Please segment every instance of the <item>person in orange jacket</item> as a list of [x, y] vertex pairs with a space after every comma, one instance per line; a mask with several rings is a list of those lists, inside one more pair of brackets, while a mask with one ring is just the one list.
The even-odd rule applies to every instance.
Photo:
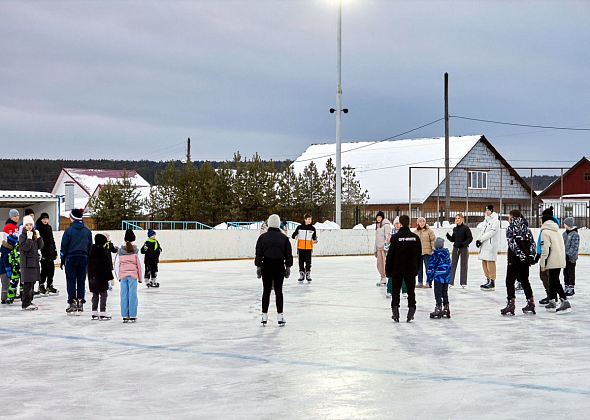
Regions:
[[300, 275], [298, 281], [301, 282], [305, 281], [312, 282], [311, 273], [311, 262], [313, 246], [318, 242], [315, 228], [312, 224], [312, 216], [309, 214], [304, 214], [304, 223], [298, 226], [292, 235], [292, 238], [297, 240], [297, 247]]

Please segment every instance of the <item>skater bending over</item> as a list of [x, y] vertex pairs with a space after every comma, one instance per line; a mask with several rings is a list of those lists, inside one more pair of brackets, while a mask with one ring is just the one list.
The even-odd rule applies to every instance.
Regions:
[[386, 271], [387, 277], [392, 277], [392, 318], [395, 322], [399, 322], [400, 290], [403, 282], [405, 279], [408, 295], [408, 309], [407, 322], [413, 320], [416, 309], [415, 290], [415, 282], [419, 267], [422, 262], [422, 248], [420, 240], [416, 234], [412, 233], [409, 227], [410, 220], [407, 215], [402, 215], [400, 218], [401, 227], [397, 233], [391, 237], [389, 249], [386, 262]]
[[145, 267], [145, 271], [146, 287], [159, 287], [159, 284], [156, 279], [158, 274], [158, 266], [160, 253], [162, 252], [162, 248], [156, 238], [156, 232], [150, 229], [148, 232], [148, 238], [141, 249], [141, 253], [145, 255], [144, 261]]
[[507, 302], [506, 307], [501, 310], [501, 315], [515, 315], [515, 282], [519, 280], [523, 288], [527, 301], [527, 305], [521, 310], [526, 314], [535, 314], [535, 304], [532, 289], [529, 280], [529, 267], [534, 262], [536, 255], [536, 245], [534, 239], [523, 218], [519, 210], [515, 209], [510, 211], [509, 216], [509, 225], [506, 231], [506, 235], [508, 246], [508, 253], [507, 258], [508, 262], [506, 276]]
[[462, 214], [458, 213], [455, 218], [455, 225], [452, 235], [446, 234], [446, 236], [449, 241], [454, 243], [452, 254], [452, 265], [450, 286], [454, 286], [454, 281], [458, 263], [460, 258], [461, 262], [460, 285], [464, 288], [467, 284], [468, 263], [469, 253], [469, 245], [473, 240], [472, 233], [469, 227], [464, 224], [464, 219]]
[[39, 251], [44, 247], [44, 243], [38, 231], [34, 229], [34, 222], [33, 218], [29, 216], [25, 216], [23, 220], [24, 227], [22, 232], [19, 237], [19, 245], [21, 260], [21, 281], [23, 284], [23, 292], [21, 296], [22, 309], [27, 310], [36, 310], [37, 306], [32, 302], [33, 298], [34, 286], [36, 282], [40, 281]]
[[120, 292], [121, 314], [124, 322], [135, 322], [137, 317], [138, 300], [137, 291], [137, 284], [142, 283], [144, 268], [137, 248], [133, 243], [136, 238], [134, 233], [131, 229], [127, 229], [124, 238], [125, 243], [120, 247], [115, 259], [115, 274], [120, 283]]
[[[92, 293], [92, 319], [110, 320], [111, 316], [106, 311], [106, 305], [108, 294], [109, 284], [114, 285], [110, 253], [107, 247], [108, 243], [106, 236], [98, 233], [95, 237], [95, 243], [92, 248], [89, 258], [88, 265], [88, 271], [89, 289]], [[100, 301], [100, 312], [98, 311]]]
[[303, 280], [312, 281], [311, 276], [311, 265], [313, 245], [317, 243], [317, 236], [315, 227], [312, 224], [312, 216], [309, 214], [305, 214], [304, 219], [304, 223], [298, 226], [292, 236], [292, 238], [297, 240], [297, 246], [299, 269], [299, 277], [298, 281], [302, 282]]
[[430, 313], [430, 318], [438, 319], [442, 317], [450, 318], [450, 314], [448, 294], [448, 288], [450, 280], [451, 264], [451, 260], [449, 250], [444, 247], [444, 239], [439, 237], [434, 240], [434, 249], [428, 263], [427, 272], [427, 280], [430, 285], [434, 282], [434, 289], [436, 304], [434, 312]]
[[293, 263], [292, 249], [289, 238], [282, 233], [280, 229], [280, 219], [278, 215], [274, 214], [269, 217], [268, 224], [268, 231], [259, 236], [256, 245], [256, 253], [255, 264], [257, 268], [257, 277], [262, 279], [263, 284], [262, 307], [262, 315], [261, 322], [264, 326], [267, 322], [271, 290], [274, 284], [278, 324], [282, 326], [286, 322], [283, 315], [283, 300], [282, 287], [284, 279], [290, 277], [290, 269]]

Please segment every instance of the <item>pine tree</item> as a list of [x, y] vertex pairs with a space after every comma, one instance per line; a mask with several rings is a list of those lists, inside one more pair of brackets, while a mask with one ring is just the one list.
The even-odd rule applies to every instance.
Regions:
[[119, 229], [121, 225], [121, 220], [136, 220], [141, 213], [144, 204], [140, 198], [140, 194], [129, 178], [127, 171], [123, 171], [121, 179], [114, 182], [110, 181], [101, 188], [97, 196], [90, 202], [91, 213], [95, 221], [97, 229]]

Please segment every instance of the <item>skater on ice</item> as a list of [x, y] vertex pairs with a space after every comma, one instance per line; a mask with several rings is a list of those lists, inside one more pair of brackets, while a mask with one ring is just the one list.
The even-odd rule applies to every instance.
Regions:
[[485, 207], [485, 217], [483, 222], [483, 226], [476, 241], [476, 246], [479, 250], [478, 259], [482, 261], [482, 266], [486, 282], [479, 287], [483, 290], [490, 291], [495, 290], [496, 272], [496, 264], [498, 252], [500, 244], [500, 222], [497, 213], [493, 211], [493, 205], [490, 204]]
[[44, 246], [41, 252], [41, 276], [38, 290], [40, 295], [58, 294], [58, 290], [53, 286], [55, 269], [55, 261], [57, 258], [57, 251], [52, 227], [49, 223], [49, 215], [46, 213], [42, 213], [36, 224], [38, 230], [44, 242]]
[[156, 238], [156, 232], [150, 229], [148, 232], [148, 238], [141, 249], [141, 253], [145, 255], [144, 259], [145, 271], [145, 280], [147, 288], [154, 287], [159, 287], [159, 283], [157, 281], [159, 258], [162, 251], [162, 247]]
[[420, 239], [422, 246], [422, 260], [418, 274], [418, 288], [431, 287], [431, 280], [426, 286], [424, 283], [424, 273], [427, 268], [428, 270], [429, 260], [433, 252], [434, 244], [436, 237], [434, 232], [426, 223], [426, 219], [423, 217], [419, 217], [417, 221], [417, 227], [415, 232]]
[[268, 310], [270, 303], [271, 290], [274, 282], [274, 286], [278, 325], [283, 326], [286, 322], [283, 313], [283, 297], [282, 288], [284, 279], [289, 278], [291, 268], [293, 264], [292, 248], [289, 238], [282, 233], [280, 229], [280, 219], [278, 215], [274, 214], [268, 218], [268, 231], [258, 237], [255, 254], [255, 264], [257, 268], [257, 277], [262, 278], [263, 286], [261, 324], [266, 325], [268, 318]]
[[75, 209], [70, 212], [71, 226], [66, 229], [62, 237], [60, 253], [61, 261], [60, 269], [65, 266], [65, 270], [69, 305], [65, 312], [70, 315], [74, 314], [79, 315], [83, 310], [83, 305], [85, 302], [85, 285], [88, 261], [88, 257], [92, 247], [92, 232], [84, 225], [83, 218], [83, 210]]
[[139, 251], [133, 243], [137, 238], [131, 229], [127, 229], [124, 238], [125, 243], [120, 247], [115, 259], [115, 275], [120, 283], [120, 294], [121, 314], [124, 323], [130, 322], [135, 322], [137, 318], [138, 302], [138, 297], [137, 293], [138, 283], [142, 283], [144, 270], [143, 263], [139, 255]]
[[415, 290], [416, 277], [419, 267], [422, 262], [422, 248], [419, 237], [409, 229], [410, 220], [407, 215], [402, 215], [400, 218], [401, 227], [398, 233], [391, 237], [390, 246], [386, 262], [386, 271], [387, 277], [392, 277], [392, 318], [395, 322], [399, 322], [400, 290], [404, 279], [406, 284], [408, 293], [408, 307], [407, 322], [413, 321], [416, 309]]
[[430, 313], [430, 318], [438, 319], [442, 317], [450, 318], [450, 314], [448, 294], [448, 287], [450, 282], [451, 264], [451, 260], [449, 250], [444, 247], [444, 239], [439, 237], [434, 242], [434, 249], [429, 261], [427, 272], [427, 280], [430, 285], [434, 282], [434, 291], [436, 304], [434, 312]]
[[312, 257], [313, 245], [318, 242], [315, 228], [312, 224], [312, 216], [309, 214], [304, 214], [304, 223], [298, 226], [297, 227], [291, 237], [297, 241], [297, 248], [299, 268], [299, 282], [306, 280], [310, 283], [312, 280], [311, 275]]
[[564, 220], [565, 231], [563, 233], [564, 244], [566, 255], [566, 265], [563, 272], [566, 296], [572, 296], [575, 294], [575, 290], [576, 263], [578, 258], [580, 238], [577, 227], [575, 225], [575, 221], [573, 217], [569, 217]]
[[35, 310], [39, 308], [33, 303], [34, 290], [34, 286], [36, 282], [40, 281], [40, 264], [39, 251], [44, 247], [44, 243], [38, 231], [34, 229], [34, 219], [30, 216], [24, 216], [23, 221], [24, 228], [19, 237], [19, 245], [21, 262], [25, 262], [21, 266], [21, 281], [23, 284], [23, 292], [21, 296], [22, 310]]
[[9, 217], [6, 221], [3, 230], [4, 236], [3, 240], [4, 239], [9, 235], [17, 233], [18, 229], [18, 223], [20, 216], [19, 212], [15, 209], [11, 209], [9, 212]]
[[7, 237], [6, 242], [10, 248], [10, 251], [8, 257], [9, 266], [7, 266], [7, 273], [10, 279], [10, 282], [7, 295], [7, 302], [5, 303], [12, 304], [16, 300], [20, 300], [22, 295], [23, 287], [21, 279], [20, 264], [20, 258], [19, 241], [16, 234], [12, 234]]
[[[108, 295], [109, 284], [114, 285], [110, 253], [107, 247], [108, 243], [106, 236], [97, 233], [94, 238], [95, 242], [90, 253], [88, 261], [88, 277], [89, 289], [92, 294], [92, 320], [110, 320], [111, 316], [106, 311], [106, 306]], [[100, 313], [99, 310], [99, 302], [100, 304]]]
[[515, 282], [519, 280], [523, 288], [527, 302], [526, 306], [522, 308], [523, 313], [528, 314], [536, 314], [534, 297], [529, 278], [529, 271], [530, 265], [534, 263], [536, 255], [536, 245], [533, 237], [518, 209], [510, 210], [509, 217], [509, 225], [506, 231], [506, 236], [508, 245], [507, 260], [506, 282], [507, 296], [507, 304], [505, 308], [501, 309], [501, 315], [515, 315], [516, 298], [515, 291]]
[[452, 254], [452, 263], [451, 280], [450, 285], [454, 286], [455, 275], [460, 258], [461, 263], [460, 274], [460, 284], [464, 289], [467, 284], [469, 249], [469, 245], [473, 240], [472, 233], [469, 227], [464, 224], [464, 218], [462, 213], [458, 213], [455, 218], [456, 227], [453, 227], [452, 236], [448, 232], [446, 236], [449, 241], [454, 243]]
[[379, 211], [375, 218], [376, 223], [375, 228], [375, 244], [374, 253], [377, 260], [377, 268], [380, 276], [380, 280], [376, 285], [381, 286], [387, 284], [387, 276], [385, 270], [385, 259], [386, 261], [385, 249], [386, 241], [392, 230], [390, 221], [385, 218], [384, 212]]
[[[18, 267], [15, 267], [10, 256], [11, 252], [18, 244], [16, 236], [12, 235], [7, 235], [6, 239], [2, 241], [0, 248], [0, 262], [1, 260], [0, 268], [1, 290], [1, 304], [12, 304], [14, 300], [14, 295], [10, 296], [9, 291], [11, 288], [11, 283], [13, 279], [13, 269], [18, 272]], [[16, 286], [18, 286], [18, 277], [16, 277]]]

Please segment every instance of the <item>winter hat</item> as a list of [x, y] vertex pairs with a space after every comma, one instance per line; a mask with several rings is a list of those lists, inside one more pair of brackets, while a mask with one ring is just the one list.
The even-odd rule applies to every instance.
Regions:
[[125, 233], [124, 240], [127, 242], [134, 242], [136, 239], [136, 237], [134, 233], [131, 229], [127, 229]]
[[280, 228], [281, 221], [279, 216], [275, 214], [273, 214], [269, 217], [268, 222], [268, 227], [271, 228]]
[[15, 235], [11, 234], [12, 235], [8, 235], [6, 241], [9, 245], [13, 247], [18, 243], [18, 239]]
[[492, 204], [488, 204], [485, 208], [485, 210], [489, 210], [489, 211], [493, 212], [493, 206]]
[[28, 215], [23, 218], [23, 225], [25, 225], [30, 224], [35, 225], [35, 223], [33, 219], [30, 215]]
[[73, 209], [70, 214], [70, 219], [75, 222], [82, 222], [83, 215], [83, 211], [79, 209]]
[[397, 217], [395, 218], [393, 223], [394, 225], [398, 223], [400, 223], [399, 216], [395, 216]]
[[572, 228], [575, 226], [575, 221], [573, 217], [569, 217], [564, 220], [564, 225], [566, 225]]
[[100, 246], [104, 246], [107, 242], [107, 238], [104, 235], [100, 234], [96, 234], [94, 240], [95, 238], [95, 244]]
[[34, 214], [34, 210], [33, 210], [29, 208], [27, 209], [25, 209], [25, 216], [29, 215]]
[[417, 220], [418, 225], [421, 221], [426, 222], [426, 219], [423, 217], [419, 217]]
[[380, 216], [381, 216], [383, 220], [385, 217], [384, 212], [382, 211], [380, 211], [376, 214], [375, 219]]
[[154, 230], [150, 229], [151, 230], [148, 230], [147, 236], [151, 238], [154, 235], [156, 235], [156, 232]]
[[41, 213], [41, 215], [39, 219], [41, 220], [46, 218], [49, 219], [49, 215], [48, 214], [44, 212], [45, 213]]
[[445, 243], [443, 238], [439, 237], [437, 237], [434, 242], [434, 246], [436, 249], [440, 249], [444, 247], [444, 243]]
[[550, 207], [545, 209], [542, 213], [542, 221], [544, 222], [549, 220], [553, 220], [553, 206]]
[[14, 217], [19, 216], [19, 214], [18, 210], [14, 209], [11, 209], [9, 212], [9, 218], [13, 218]]

